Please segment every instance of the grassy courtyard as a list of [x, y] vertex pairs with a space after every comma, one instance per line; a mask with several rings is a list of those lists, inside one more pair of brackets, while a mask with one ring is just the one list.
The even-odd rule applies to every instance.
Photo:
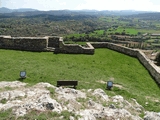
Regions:
[[[121, 95], [127, 99], [134, 98], [142, 105], [148, 110], [156, 111], [160, 112], [160, 89], [150, 75], [146, 69], [140, 63], [136, 58], [133, 58], [117, 52], [107, 49], [96, 49], [94, 55], [86, 55], [58, 54], [54, 54], [51, 52], [28, 52], [22, 51], [4, 50], [0, 49], [0, 81], [10, 81], [19, 80], [19, 72], [22, 70], [26, 70], [27, 74], [27, 78], [22, 81], [32, 85], [41, 82], [47, 82], [56, 85], [56, 80], [78, 80], [78, 84], [77, 89], [89, 89], [102, 88], [108, 94], [112, 96], [117, 94]], [[105, 83], [109, 80], [113, 80], [115, 85], [112, 91], [105, 90], [107, 88]]]

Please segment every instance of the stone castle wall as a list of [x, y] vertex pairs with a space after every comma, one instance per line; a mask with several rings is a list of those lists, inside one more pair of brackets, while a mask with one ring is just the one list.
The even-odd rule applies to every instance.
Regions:
[[48, 39], [48, 47], [60, 48], [59, 47], [59, 41], [60, 37], [56, 36], [49, 36]]
[[94, 49], [97, 48], [107, 48], [130, 56], [138, 58], [139, 60], [145, 67], [153, 77], [159, 85], [160, 83], [160, 68], [155, 65], [150, 59], [146, 58], [145, 54], [142, 52], [138, 50], [133, 49], [118, 45], [112, 43], [104, 42], [99, 42], [87, 43], [85, 47], [81, 46], [82, 45], [70, 44], [64, 44], [63, 39], [62, 37], [47, 36], [45, 37], [18, 37], [4, 36], [0, 36], [0, 49], [10, 49], [19, 50], [38, 51], [47, 51], [47, 48], [55, 48], [54, 51], [56, 53], [62, 53], [81, 54], [94, 54]]
[[64, 44], [63, 39], [63, 38], [56, 36], [37, 37], [18, 37], [4, 36], [0, 36], [0, 49], [9, 49], [18, 50], [35, 51], [54, 51], [56, 53], [63, 53], [80, 54], [94, 54], [94, 49], [90, 43], [87, 43], [86, 47], [83, 47], [79, 45], [68, 44]]
[[144, 53], [138, 50], [132, 49], [122, 46], [111, 43], [103, 42], [104, 43], [99, 43], [93, 42], [95, 43], [91, 43], [94, 48], [106, 48], [111, 49], [118, 52], [123, 53], [127, 55], [132, 56], [138, 58], [138, 59], [144, 66], [149, 72], [151, 76], [155, 79], [158, 84], [160, 85], [160, 68], [154, 64], [151, 60], [146, 57]]
[[137, 57], [137, 52], [139, 52], [135, 50], [127, 47], [123, 47], [123, 46], [108, 42], [91, 42], [91, 45], [95, 48], [107, 48], [115, 51], [120, 52], [127, 55], [134, 57]]
[[150, 59], [146, 58], [145, 54], [143, 52], [139, 51], [137, 55], [137, 57], [142, 64], [144, 65], [151, 75], [156, 81], [160, 86], [160, 68], [153, 63]]
[[21, 50], [32, 51], [44, 51], [47, 45], [47, 37], [18, 37], [4, 36], [0, 36], [0, 48], [5, 49]]
[[94, 54], [94, 48], [90, 43], [86, 43], [86, 47], [80, 46], [82, 45], [74, 44], [64, 44], [63, 39], [64, 38], [60, 38], [59, 43], [59, 48], [55, 50], [55, 53], [62, 53], [77, 54], [92, 54], [90, 55]]

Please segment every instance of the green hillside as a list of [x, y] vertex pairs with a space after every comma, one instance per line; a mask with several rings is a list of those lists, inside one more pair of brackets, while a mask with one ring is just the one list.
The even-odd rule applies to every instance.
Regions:
[[19, 72], [22, 70], [26, 70], [27, 74], [27, 78], [23, 81], [31, 84], [32, 85], [39, 82], [47, 82], [56, 85], [56, 80], [78, 80], [79, 82], [77, 89], [88, 89], [101, 88], [105, 90], [106, 86], [105, 82], [109, 80], [113, 80], [115, 86], [114, 86], [112, 91], [106, 91], [107, 94], [112, 95], [118, 94], [123, 96], [127, 99], [134, 98], [142, 105], [148, 110], [156, 111], [160, 112], [160, 89], [155, 82], [146, 69], [140, 63], [136, 58], [133, 58], [117, 52], [107, 49], [96, 49], [94, 55], [83, 55], [61, 54], [54, 54], [51, 52], [28, 52], [22, 51], [4, 50], [0, 49], [0, 81], [10, 81], [19, 80]]

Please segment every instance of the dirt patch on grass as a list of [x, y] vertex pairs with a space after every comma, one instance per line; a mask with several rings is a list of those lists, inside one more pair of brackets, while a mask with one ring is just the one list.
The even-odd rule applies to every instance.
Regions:
[[146, 99], [148, 99], [154, 102], [155, 102], [159, 103], [160, 101], [160, 100], [157, 99], [149, 96], [146, 96]]
[[100, 80], [96, 82], [98, 82], [104, 84], [108, 83], [107, 82], [107, 81]]
[[[117, 84], [113, 82], [113, 86], [118, 87], [120, 89], [124, 88], [123, 87], [122, 85], [118, 84]], [[100, 81], [96, 81], [103, 84], [107, 84], [107, 81], [99, 80]], [[114, 81], [114, 78], [110, 78], [111, 81]]]
[[114, 84], [114, 86], [119, 88], [120, 89], [124, 88], [123, 87], [123, 86], [118, 84]]

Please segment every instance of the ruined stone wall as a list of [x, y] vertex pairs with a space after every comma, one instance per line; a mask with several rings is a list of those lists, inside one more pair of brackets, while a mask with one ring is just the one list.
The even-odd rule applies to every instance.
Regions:
[[154, 64], [151, 60], [147, 58], [143, 52], [139, 51], [138, 52], [137, 57], [142, 64], [144, 65], [151, 75], [156, 81], [160, 86], [160, 68]]
[[14, 40], [11, 40], [11, 36], [0, 36], [0, 48], [10, 49], [8, 48], [12, 49], [14, 46]]
[[155, 65], [151, 60], [146, 57], [144, 53], [138, 50], [131, 49], [123, 46], [117, 45], [112, 43], [102, 42], [104, 43], [95, 42], [93, 43], [91, 43], [94, 48], [106, 48], [111, 49], [117, 51], [121, 53], [123, 53], [130, 56], [137, 57], [139, 60], [149, 72], [154, 79], [155, 79], [158, 84], [160, 84], [160, 68]]
[[60, 48], [59, 47], [59, 41], [60, 37], [56, 36], [49, 36], [48, 39], [48, 47]]
[[120, 52], [122, 53], [130, 56], [137, 57], [137, 51], [127, 47], [122, 47], [121, 45], [113, 44], [115, 43], [103, 42], [91, 42], [92, 46], [95, 48], [107, 48], [115, 51]]
[[0, 48], [5, 49], [23, 50], [30, 51], [44, 51], [47, 46], [47, 37], [17, 37], [5, 36], [1, 36], [0, 39]]
[[23, 50], [30, 51], [54, 51], [56, 53], [63, 53], [80, 54], [94, 54], [94, 49], [90, 43], [87, 43], [86, 47], [83, 47], [79, 45], [68, 44], [64, 44], [63, 39], [62, 37], [55, 36], [37, 37], [18, 37], [4, 36], [0, 36], [0, 48], [3, 49]]
[[78, 45], [74, 44], [64, 44], [63, 39], [62, 37], [56, 37], [52, 36], [44, 37], [18, 37], [4, 36], [0, 36], [0, 49], [10, 49], [19, 50], [38, 51], [46, 51], [48, 47], [52, 47], [55, 48], [54, 52], [57, 53], [62, 53], [81, 54], [94, 54], [94, 48], [106, 48], [120, 52], [130, 56], [137, 57], [139, 60], [146, 68], [149, 72], [155, 79], [158, 84], [160, 84], [160, 68], [155, 65], [150, 59], [146, 58], [145, 54], [138, 50], [136, 50], [122, 46], [111, 43], [105, 42], [99, 42], [87, 43], [85, 47]]
[[63, 39], [64, 38], [60, 38], [59, 43], [59, 48], [55, 50], [55, 53], [61, 53], [76, 54], [94, 54], [94, 47], [89, 43], [88, 42], [84, 48], [83, 46], [76, 44], [64, 44]]

